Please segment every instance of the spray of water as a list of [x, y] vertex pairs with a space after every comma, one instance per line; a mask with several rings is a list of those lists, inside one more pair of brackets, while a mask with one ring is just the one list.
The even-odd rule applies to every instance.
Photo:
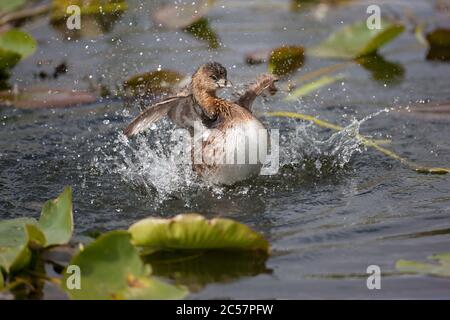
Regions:
[[[114, 142], [114, 148], [101, 151], [101, 156], [94, 161], [94, 166], [103, 173], [119, 175], [124, 182], [133, 188], [142, 190], [149, 195], [156, 198], [158, 203], [174, 197], [186, 198], [199, 190], [209, 190], [218, 198], [222, 197], [227, 188], [209, 185], [199, 179], [192, 170], [190, 157], [185, 154], [189, 151], [180, 146], [180, 141], [172, 141], [170, 135], [172, 129], [168, 123], [162, 122], [152, 128], [147, 135], [142, 135], [131, 141], [122, 134], [118, 134]], [[323, 139], [324, 133], [309, 123], [297, 123], [296, 127], [281, 134], [280, 141], [280, 162], [281, 168], [279, 174], [283, 174], [283, 167], [295, 165], [300, 170], [307, 170], [319, 177], [341, 169], [350, 162], [354, 154], [362, 152], [364, 148], [359, 138], [359, 131], [361, 124], [379, 114], [384, 110], [360, 120], [354, 120], [342, 130]], [[252, 183], [251, 182], [234, 191], [247, 193]], [[263, 178], [272, 179], [271, 175]]]

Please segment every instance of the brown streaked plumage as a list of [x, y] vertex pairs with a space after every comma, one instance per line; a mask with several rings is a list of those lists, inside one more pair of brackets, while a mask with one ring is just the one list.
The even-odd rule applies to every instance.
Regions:
[[195, 72], [189, 85], [175, 96], [167, 98], [146, 109], [124, 129], [124, 134], [130, 137], [144, 131], [153, 123], [166, 115], [176, 124], [189, 130], [192, 137], [195, 123], [201, 123], [202, 131], [206, 132], [205, 138], [202, 142], [202, 162], [193, 164], [194, 170], [205, 179], [218, 184], [230, 184], [247, 178], [260, 170], [262, 163], [247, 165], [224, 164], [220, 162], [225, 152], [224, 139], [233, 139], [242, 132], [253, 133], [264, 128], [261, 122], [250, 111], [255, 98], [265, 91], [272, 95], [277, 91], [274, 83], [277, 79], [273, 76], [268, 74], [261, 75], [239, 98], [235, 103], [216, 96], [217, 89], [230, 86], [227, 77], [227, 70], [217, 62], [212, 62], [203, 65]]

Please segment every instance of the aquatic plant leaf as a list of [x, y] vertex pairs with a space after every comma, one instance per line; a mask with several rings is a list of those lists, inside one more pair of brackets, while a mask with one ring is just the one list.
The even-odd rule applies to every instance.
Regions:
[[182, 3], [175, 5], [167, 5], [157, 9], [153, 16], [154, 22], [166, 28], [171, 29], [182, 29], [186, 28], [190, 26], [202, 18], [213, 6], [215, 2], [214, 0], [199, 0], [192, 3], [188, 2], [184, 4]]
[[150, 277], [150, 269], [148, 265], [144, 265], [137, 250], [130, 242], [131, 237], [129, 233], [125, 231], [113, 231], [104, 234], [88, 245], [71, 259], [70, 265], [77, 265], [80, 269], [80, 289], [70, 289], [71, 277], [70, 273], [64, 272], [62, 283], [63, 288], [72, 299], [152, 299], [180, 299], [187, 295], [188, 291], [185, 288], [171, 285]]
[[431, 32], [426, 35], [426, 39], [429, 46], [429, 50], [427, 54], [427, 60], [450, 61], [450, 29], [444, 28], [438, 28]]
[[31, 256], [31, 252], [28, 247], [29, 236], [26, 230], [26, 225], [36, 224], [36, 220], [29, 218], [19, 218], [16, 219], [0, 221], [0, 269], [4, 269], [7, 273], [18, 270], [24, 267], [29, 263]]
[[129, 230], [132, 236], [132, 241], [134, 245], [150, 248], [156, 250], [167, 250], [178, 249], [182, 250], [191, 249], [214, 249], [237, 250], [257, 250], [269, 252], [269, 244], [262, 236], [245, 225], [230, 219], [220, 218], [216, 218], [209, 220], [198, 214], [183, 214], [178, 215], [171, 219], [155, 218], [149, 218], [141, 220], [132, 225]]
[[34, 53], [37, 47], [37, 43], [32, 36], [22, 31], [16, 29], [12, 29], [0, 35], [0, 49], [10, 51], [19, 54], [21, 58], [25, 58]]
[[450, 29], [444, 28], [438, 28], [431, 32], [426, 35], [426, 39], [429, 45], [433, 47], [441, 47], [450, 48]]
[[427, 258], [437, 261], [437, 264], [432, 264], [413, 261], [405, 260], [398, 260], [395, 265], [396, 269], [402, 272], [412, 273], [423, 274], [434, 276], [450, 278], [450, 253], [435, 254]]
[[285, 75], [296, 71], [303, 65], [304, 59], [304, 48], [300, 46], [282, 46], [271, 51], [269, 58], [269, 72], [278, 75]]
[[402, 24], [390, 22], [386, 20], [381, 20], [381, 29], [368, 29], [365, 20], [349, 25], [345, 26], [329, 36], [326, 40], [317, 46], [312, 48], [307, 52], [319, 57], [329, 58], [350, 59], [354, 59], [377, 52], [377, 50], [391, 41], [403, 32], [405, 28]]
[[214, 49], [219, 47], [220, 43], [219, 39], [217, 35], [210, 26], [208, 19], [204, 18], [200, 18], [200, 19], [196, 21], [192, 24], [185, 28], [184, 31], [189, 33], [195, 37], [195, 38], [200, 40], [205, 41], [209, 44], [209, 47]]
[[344, 78], [344, 76], [342, 75], [339, 75], [335, 76], [324, 76], [314, 81], [308, 83], [295, 90], [291, 93], [285, 98], [286, 101], [290, 101], [295, 100], [312, 92], [322, 87], [333, 83]]
[[61, 108], [83, 104], [88, 104], [96, 101], [97, 97], [94, 93], [82, 91], [75, 91], [63, 89], [55, 89], [39, 87], [34, 88], [26, 88], [16, 93], [11, 90], [0, 91], [0, 104], [8, 106], [13, 106], [17, 108], [27, 109], [50, 108]]
[[0, 12], [4, 12], [3, 13], [12, 11], [18, 8], [19, 8], [25, 4], [26, 0], [0, 0]]
[[65, 244], [68, 243], [72, 236], [73, 230], [72, 196], [72, 191], [71, 187], [66, 187], [62, 193], [55, 199], [49, 200], [44, 204], [39, 221], [39, 225], [45, 235], [47, 245]]
[[80, 12], [82, 16], [94, 15], [99, 17], [103, 16], [114, 15], [119, 15], [128, 9], [127, 1], [121, 0], [52, 0], [51, 19], [53, 23], [58, 21], [65, 20], [70, 16], [70, 13], [67, 13], [67, 8], [71, 5], [76, 5], [80, 7]]
[[124, 87], [127, 96], [137, 96], [156, 95], [166, 93], [170, 93], [174, 91], [174, 87], [179, 83], [185, 77], [179, 73], [175, 71], [169, 70], [158, 70], [139, 74], [133, 76], [124, 81], [123, 87]]
[[[0, 71], [2, 71], [6, 69], [10, 69], [12, 68], [20, 61], [21, 57], [18, 53], [0, 48]], [[3, 76], [0, 78], [9, 78]]]

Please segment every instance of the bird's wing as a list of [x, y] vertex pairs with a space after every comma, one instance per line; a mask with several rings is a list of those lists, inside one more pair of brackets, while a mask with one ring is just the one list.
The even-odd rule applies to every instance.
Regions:
[[190, 92], [184, 91], [177, 95], [172, 97], [167, 98], [151, 106], [145, 110], [128, 125], [123, 131], [124, 134], [129, 137], [133, 136], [145, 130], [153, 123], [166, 116], [170, 109], [175, 107], [184, 102], [191, 97]]
[[269, 95], [274, 95], [278, 90], [274, 83], [279, 80], [276, 76], [269, 74], [263, 74], [258, 77], [254, 83], [249, 86], [247, 90], [243, 93], [235, 103], [251, 111], [252, 104], [257, 96], [261, 95], [264, 91], [268, 91]]

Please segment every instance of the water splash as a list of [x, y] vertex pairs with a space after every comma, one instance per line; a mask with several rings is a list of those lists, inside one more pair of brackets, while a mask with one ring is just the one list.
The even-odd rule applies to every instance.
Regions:
[[[231, 189], [227, 187], [212, 186], [198, 179], [193, 171], [188, 153], [180, 141], [171, 139], [172, 126], [167, 122], [163, 121], [152, 127], [147, 135], [142, 135], [130, 140], [122, 134], [118, 134], [113, 143], [114, 147], [102, 149], [99, 157], [95, 157], [92, 165], [102, 173], [118, 175], [131, 188], [142, 191], [160, 204], [168, 199], [177, 198], [187, 201], [197, 193], [207, 190], [216, 198], [220, 199]], [[280, 161], [281, 169], [276, 180], [282, 183], [286, 176], [283, 172], [283, 168], [287, 166], [294, 166], [299, 170], [319, 177], [333, 174], [347, 165], [351, 160], [354, 154], [361, 153], [364, 149], [359, 137], [359, 132], [361, 124], [384, 111], [383, 110], [360, 120], [354, 120], [342, 130], [324, 139], [324, 133], [309, 123], [301, 122], [296, 127], [281, 134], [280, 139]], [[252, 188], [258, 188], [257, 183], [247, 182], [232, 190], [241, 195], [250, 194]], [[272, 180], [274, 176], [264, 176], [258, 180]]]

